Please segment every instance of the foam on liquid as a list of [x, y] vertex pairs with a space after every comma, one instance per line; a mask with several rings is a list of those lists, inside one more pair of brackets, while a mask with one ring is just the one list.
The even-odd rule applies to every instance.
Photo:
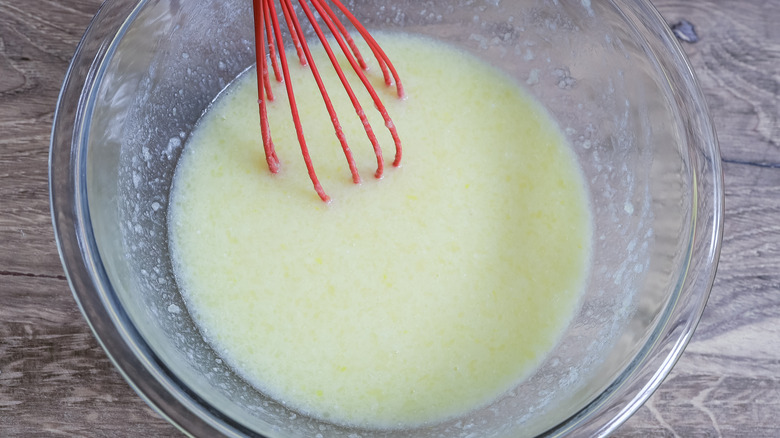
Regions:
[[507, 77], [466, 54], [435, 42], [407, 36], [382, 35], [381, 43], [401, 74], [409, 99], [401, 101], [382, 82], [376, 67], [372, 76], [404, 143], [402, 168], [392, 169], [393, 143], [369, 98], [360, 96], [384, 149], [388, 169], [383, 180], [374, 180], [375, 159], [365, 134], [326, 59], [319, 61], [364, 181], [356, 187], [308, 69], [291, 62], [296, 94], [315, 168], [333, 203], [324, 205], [311, 187], [292, 126], [283, 85], [275, 84], [276, 99], [269, 107], [273, 139], [283, 167], [278, 175], [268, 173], [261, 144], [254, 71], [236, 80], [203, 117], [184, 150], [173, 185], [169, 215], [171, 251], [180, 286], [191, 313], [205, 337], [235, 369], [259, 389], [300, 412], [339, 423], [371, 427], [404, 427], [443, 420], [489, 404], [532, 373], [557, 341], [575, 311], [586, 276], [590, 247], [590, 215], [582, 176], [561, 132], [543, 109]]

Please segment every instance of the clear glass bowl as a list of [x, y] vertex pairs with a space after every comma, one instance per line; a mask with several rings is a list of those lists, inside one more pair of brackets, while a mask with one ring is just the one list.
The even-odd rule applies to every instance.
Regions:
[[371, 29], [426, 34], [461, 47], [511, 74], [546, 106], [568, 136], [588, 182], [594, 215], [594, 258], [588, 287], [578, 312], [562, 340], [535, 375], [486, 408], [443, 423], [412, 430], [354, 430], [298, 415], [244, 383], [203, 341], [177, 291], [168, 254], [166, 210], [174, 167], [193, 125], [221, 89], [254, 62], [250, 2], [219, 0], [108, 1], [101, 7], [79, 45], [62, 88], [52, 134], [50, 158], [50, 192], [54, 225], [61, 257], [75, 297], [100, 343], [131, 385], [152, 406], [183, 431], [201, 436], [332, 437], [487, 437], [549, 435], [601, 435], [616, 429], [654, 392], [683, 351], [703, 310], [716, 271], [723, 221], [723, 193], [719, 151], [705, 102], [686, 58], [658, 12], [644, 0], [583, 1], [350, 1], [351, 10]]

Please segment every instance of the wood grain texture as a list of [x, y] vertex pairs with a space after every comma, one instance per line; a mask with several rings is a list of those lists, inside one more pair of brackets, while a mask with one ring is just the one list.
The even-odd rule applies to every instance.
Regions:
[[98, 344], [80, 313], [65, 279], [55, 245], [48, 202], [47, 176], [48, 144], [56, 101], [70, 58], [88, 23], [100, 5], [100, 0], [39, 1], [0, 1], [0, 437], [29, 436], [175, 436], [179, 432], [149, 409], [121, 377]]
[[[656, 0], [656, 5], [670, 23], [685, 18], [694, 24], [701, 41], [684, 46], [697, 73], [715, 119], [725, 163], [726, 195], [725, 235], [718, 274], [707, 309], [691, 344], [661, 388], [615, 435], [619, 437], [671, 436], [690, 437], [780, 437], [780, 162], [780, 25], [780, 3], [774, 0], [720, 1]], [[58, 91], [79, 38], [99, 6], [100, 0], [0, 0], [0, 436], [176, 436], [179, 432], [150, 410], [124, 381], [98, 345], [78, 311], [61, 268], [50, 223], [47, 187], [47, 159], [49, 134]]]
[[0, 271], [12, 274], [30, 274], [62, 277], [62, 269], [56, 251], [52, 251], [53, 235], [48, 208], [47, 178], [48, 142], [57, 97], [70, 59], [85, 28], [98, 5], [98, 1], [86, 2], [28, 1], [23, 2], [3, 1], [0, 5], [0, 133], [0, 182], [0, 199], [3, 205], [0, 220]]
[[780, 3], [770, 0], [734, 3], [727, 1], [656, 1], [654, 3], [671, 24], [683, 18], [693, 22], [701, 39], [700, 43], [684, 45], [702, 86], [716, 123], [724, 160], [730, 160], [761, 165], [772, 165], [780, 162], [780, 104], [777, 99], [780, 92], [780, 28], [777, 24], [777, 18], [780, 14]]

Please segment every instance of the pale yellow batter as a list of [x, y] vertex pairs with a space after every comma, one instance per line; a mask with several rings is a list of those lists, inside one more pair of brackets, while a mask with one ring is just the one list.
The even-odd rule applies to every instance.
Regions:
[[[575, 310], [587, 273], [590, 245], [590, 212], [581, 174], [559, 130], [543, 109], [507, 77], [463, 53], [437, 43], [405, 36], [382, 35], [381, 43], [401, 73], [409, 99], [400, 102], [390, 89], [377, 85], [405, 143], [402, 168], [392, 168], [393, 144], [370, 100], [362, 100], [383, 145], [388, 165], [385, 179], [374, 180], [374, 153], [340, 85], [330, 77], [330, 87], [364, 181], [354, 186], [341, 150], [307, 69], [293, 62], [296, 91], [314, 164], [333, 203], [323, 204], [311, 187], [292, 128], [282, 84], [276, 84], [277, 100], [270, 106], [272, 133], [283, 168], [276, 176], [267, 170], [260, 138], [254, 73], [243, 76], [206, 114], [184, 150], [174, 182], [169, 220], [172, 253], [184, 298], [204, 335], [236, 370], [264, 392], [301, 412], [335, 422], [371, 427], [401, 427], [442, 420], [490, 403], [531, 373], [557, 341]], [[325, 59], [319, 63], [323, 73], [332, 73]]]

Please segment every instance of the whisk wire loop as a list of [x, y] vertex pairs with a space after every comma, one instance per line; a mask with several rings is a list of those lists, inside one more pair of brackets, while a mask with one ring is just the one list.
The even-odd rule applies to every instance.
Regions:
[[[360, 178], [353, 155], [347, 143], [346, 138], [339, 120], [323, 82], [304, 36], [299, 22], [294, 13], [290, 13], [291, 21], [299, 37], [306, 59], [319, 90], [321, 94], [335, 130], [336, 135], [341, 145], [350, 169], [354, 183], [360, 183]], [[338, 66], [338, 63], [311, 11], [302, 0], [300, 5], [309, 19], [323, 44], [334, 66]], [[337, 72], [349, 94], [353, 97], [354, 95], [346, 79], [343, 75], [343, 71], [337, 68]], [[287, 8], [288, 12], [292, 12], [292, 5], [291, 0], [282, 0], [282, 4]], [[356, 97], [354, 102], [357, 102]]]
[[[264, 23], [265, 23], [266, 36], [268, 40], [268, 52], [273, 71], [277, 82], [282, 82], [282, 74], [281, 74], [275, 47], [273, 40], [273, 35], [272, 26], [268, 24], [271, 20], [270, 9], [267, 1], [264, 0], [262, 6]], [[259, 47], [264, 48], [264, 46], [256, 46]], [[270, 100], [273, 100], [272, 96]]]
[[[256, 54], [257, 58], [258, 99], [261, 122], [261, 133], [266, 160], [272, 173], [277, 173], [280, 165], [270, 133], [266, 101], [273, 100], [268, 68], [270, 62], [276, 80], [285, 82], [292, 117], [300, 147], [309, 176], [319, 197], [326, 202], [330, 201], [317, 177], [306, 142], [294, 94], [278, 16], [274, 0], [253, 0]], [[394, 166], [400, 166], [402, 150], [397, 130], [379, 96], [362, 70], [368, 69], [366, 63], [349, 32], [326, 0], [309, 0], [331, 33], [353, 69], [371, 97], [395, 143], [395, 155]], [[348, 164], [354, 184], [361, 183], [355, 160], [324, 84], [308, 46], [303, 29], [295, 11], [292, 0], [279, 0], [282, 15], [287, 25], [292, 43], [301, 64], [310, 68], [332, 122]], [[323, 46], [362, 124], [374, 151], [377, 161], [376, 179], [383, 176], [384, 163], [381, 147], [361, 105], [346, 77], [316, 17], [305, 0], [299, 0], [299, 4]], [[382, 71], [386, 85], [391, 86], [395, 83], [399, 98], [403, 96], [403, 88], [396, 70], [385, 53], [369, 33], [339, 0], [331, 0], [363, 38], [375, 57]]]
[[[268, 119], [266, 101], [266, 94], [268, 100], [273, 100], [273, 96], [268, 75], [265, 56], [258, 60], [260, 64], [257, 69], [258, 95], [258, 100], [260, 116], [261, 134], [266, 159], [269, 169], [273, 173], [277, 173], [279, 168], [279, 161], [274, 149], [273, 143], [270, 134], [270, 129]], [[265, 47], [265, 36], [271, 33], [263, 33], [263, 27], [267, 27], [267, 17], [264, 13], [264, 8], [254, 8], [254, 15], [255, 23], [259, 23], [260, 31], [255, 32], [255, 41], [256, 47]]]
[[[272, 0], [258, 0], [267, 2], [270, 10], [270, 14], [272, 18], [271, 22], [274, 32], [279, 55], [290, 107], [295, 129], [306, 167], [311, 181], [315, 190], [321, 199], [325, 202], [329, 202], [330, 198], [325, 192], [315, 172], [305, 139], [301, 122], [294, 95], [286, 54], [282, 49], [284, 46], [281, 31], [276, 14], [276, 9]], [[292, 25], [288, 20], [288, 26]], [[293, 28], [290, 27], [292, 33]]]
[[[381, 178], [384, 171], [384, 161], [381, 148], [374, 132], [362, 107], [344, 73], [325, 36], [310, 10], [305, 4], [303, 0], [300, 0], [303, 8], [308, 17], [312, 21], [314, 29], [323, 45], [336, 72], [343, 85], [371, 143], [377, 160], [377, 169], [375, 173], [375, 178]], [[351, 66], [362, 82], [378, 107], [383, 105], [373, 87], [367, 79], [361, 67], [352, 54], [348, 45], [337, 31], [337, 28], [329, 16], [323, 11], [318, 0], [312, 0], [312, 3], [333, 35]]]
[[387, 70], [389, 69], [395, 83], [397, 90], [397, 94], [399, 98], [404, 98], [404, 93], [401, 81], [397, 72], [389, 58], [381, 47], [360, 22], [343, 4], [340, 0], [331, 0], [348, 19], [364, 39], [369, 46], [382, 69], [386, 85], [392, 86], [393, 82], [389, 77]]

